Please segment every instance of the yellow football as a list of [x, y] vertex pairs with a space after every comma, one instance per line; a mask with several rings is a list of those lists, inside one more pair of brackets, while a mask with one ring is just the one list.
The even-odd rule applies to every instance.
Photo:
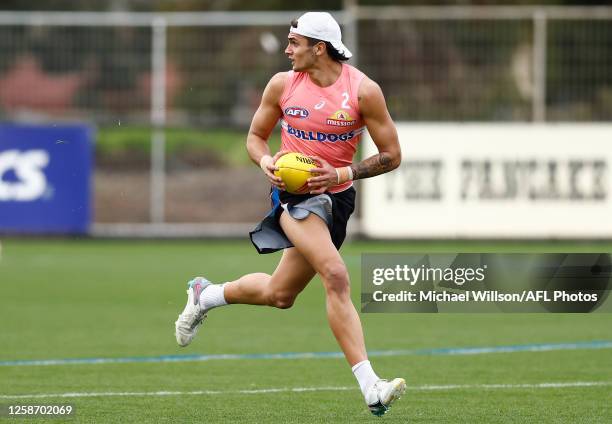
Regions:
[[310, 172], [310, 169], [318, 167], [318, 164], [311, 158], [305, 155], [298, 153], [287, 153], [279, 158], [274, 165], [279, 168], [275, 173], [275, 175], [281, 178], [285, 184], [287, 191], [294, 194], [304, 194], [310, 192], [307, 183], [307, 179], [315, 175]]

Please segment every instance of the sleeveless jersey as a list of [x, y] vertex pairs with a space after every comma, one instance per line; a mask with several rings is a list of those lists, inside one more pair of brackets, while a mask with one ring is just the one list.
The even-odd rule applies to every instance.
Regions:
[[[281, 149], [304, 154], [320, 156], [336, 168], [351, 165], [358, 143], [365, 128], [358, 104], [358, 92], [359, 86], [365, 75], [360, 71], [350, 65], [342, 64], [342, 70], [338, 79], [329, 87], [321, 87], [312, 82], [307, 72], [289, 72], [279, 104], [283, 114], [281, 121]], [[340, 192], [352, 186], [352, 180], [340, 185], [330, 187], [328, 191], [332, 193]]]

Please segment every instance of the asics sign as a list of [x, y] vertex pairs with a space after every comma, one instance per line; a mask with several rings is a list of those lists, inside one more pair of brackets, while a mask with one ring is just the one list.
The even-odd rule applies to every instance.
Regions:
[[35, 125], [7, 124], [0, 124], [0, 234], [83, 234], [88, 232], [91, 221], [91, 182], [93, 150], [91, 129], [87, 125], [69, 124]]
[[[14, 150], [0, 151], [0, 202], [5, 201], [10, 201], [27, 202], [37, 200], [43, 196], [47, 187], [47, 180], [43, 170], [49, 163], [49, 155], [45, 150], [37, 149], [25, 151]], [[17, 178], [7, 179], [11, 175]]]

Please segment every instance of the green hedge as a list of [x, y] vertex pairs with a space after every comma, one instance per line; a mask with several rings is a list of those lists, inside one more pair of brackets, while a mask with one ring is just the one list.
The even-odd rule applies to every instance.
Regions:
[[[194, 151], [201, 152], [209, 152], [220, 158], [223, 162], [229, 165], [241, 165], [250, 163], [245, 146], [247, 130], [230, 130], [224, 129], [202, 130], [190, 128], [167, 128], [165, 132], [166, 154], [170, 156]], [[116, 157], [125, 154], [133, 154], [138, 151], [144, 155], [150, 154], [152, 127], [118, 127], [103, 127], [98, 129], [96, 137], [96, 151], [98, 155], [107, 155]], [[280, 147], [280, 133], [276, 132], [270, 137], [270, 150], [275, 153]]]

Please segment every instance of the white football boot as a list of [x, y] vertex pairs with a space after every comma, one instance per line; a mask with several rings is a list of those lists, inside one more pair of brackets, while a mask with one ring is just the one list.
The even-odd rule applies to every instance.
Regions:
[[368, 407], [373, 415], [378, 416], [384, 415], [388, 410], [393, 402], [401, 397], [404, 393], [406, 389], [406, 384], [404, 378], [396, 378], [390, 381], [381, 379], [371, 386], [366, 393], [365, 398]]
[[200, 295], [205, 288], [213, 283], [202, 277], [197, 277], [188, 282], [187, 291], [188, 298], [187, 303], [183, 311], [179, 316], [175, 324], [175, 334], [177, 342], [181, 347], [185, 347], [191, 343], [204, 319], [207, 317], [206, 312], [200, 306]]

